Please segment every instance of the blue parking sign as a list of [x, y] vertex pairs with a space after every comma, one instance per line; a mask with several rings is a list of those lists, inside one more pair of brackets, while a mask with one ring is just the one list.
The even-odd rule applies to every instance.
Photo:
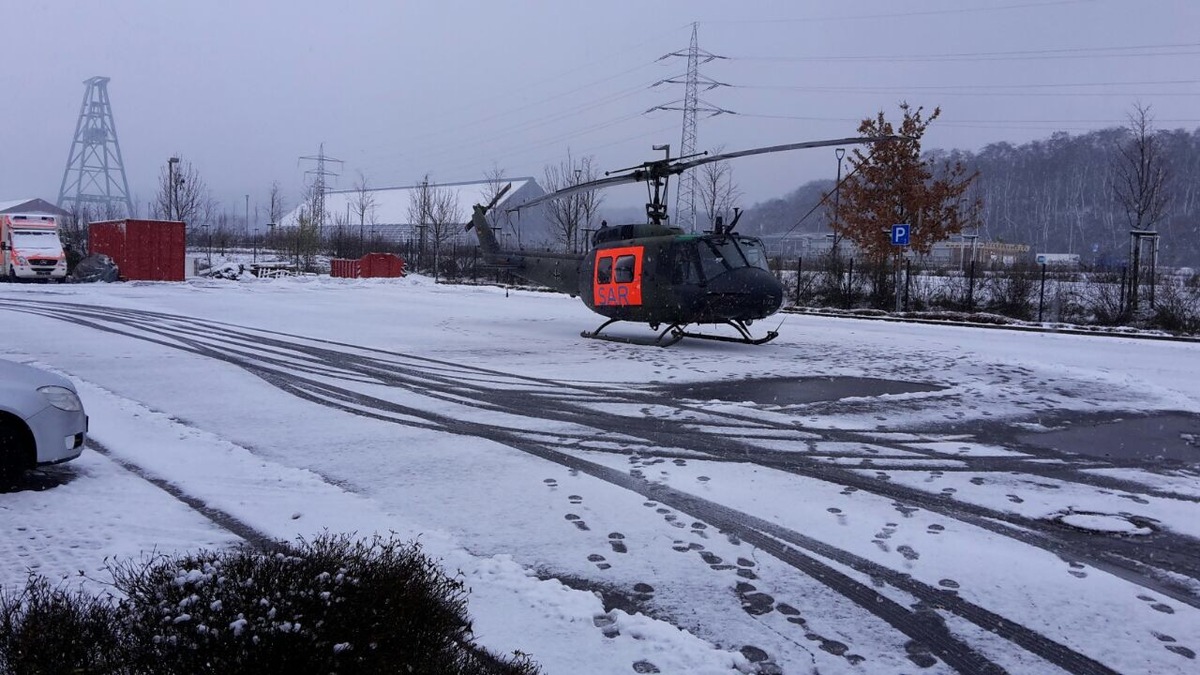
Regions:
[[891, 244], [899, 246], [909, 246], [910, 226], [907, 224], [893, 224], [891, 230]]

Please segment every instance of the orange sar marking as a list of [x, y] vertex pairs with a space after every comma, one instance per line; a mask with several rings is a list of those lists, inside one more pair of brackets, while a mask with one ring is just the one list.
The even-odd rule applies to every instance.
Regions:
[[641, 284], [642, 276], [644, 247], [639, 246], [628, 247], [604, 249], [595, 252], [595, 266], [593, 282], [593, 298], [595, 306], [642, 306]]

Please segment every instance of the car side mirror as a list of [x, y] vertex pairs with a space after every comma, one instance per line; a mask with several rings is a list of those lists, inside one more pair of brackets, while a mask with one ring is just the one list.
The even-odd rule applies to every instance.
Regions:
[[5, 251], [9, 249], [9, 246], [7, 242], [0, 242], [0, 251]]

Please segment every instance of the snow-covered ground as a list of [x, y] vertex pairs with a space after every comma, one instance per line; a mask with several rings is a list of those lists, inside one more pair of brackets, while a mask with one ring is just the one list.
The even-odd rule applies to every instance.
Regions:
[[[0, 584], [18, 587], [28, 572], [103, 581], [104, 558], [232, 545], [244, 538], [308, 536], [326, 530], [414, 537], [467, 581], [477, 638], [488, 648], [529, 652], [549, 673], [900, 672], [1195, 672], [1200, 644], [1200, 453], [1194, 430], [1162, 425], [1160, 436], [1123, 435], [1121, 418], [1200, 413], [1200, 345], [788, 315], [779, 340], [757, 347], [685, 340], [667, 350], [585, 340], [578, 333], [601, 322], [576, 300], [551, 294], [432, 284], [428, 279], [357, 280], [305, 279], [0, 287], [0, 356], [57, 370], [76, 381], [90, 416], [92, 445], [77, 461], [41, 472], [28, 490], [0, 494]], [[1109, 429], [1114, 452], [1061, 453], [1038, 441], [1087, 424]], [[1155, 460], [1166, 441], [1196, 452], [1191, 460]], [[728, 389], [737, 395], [713, 396], [723, 386], [758, 377], [774, 380]]]

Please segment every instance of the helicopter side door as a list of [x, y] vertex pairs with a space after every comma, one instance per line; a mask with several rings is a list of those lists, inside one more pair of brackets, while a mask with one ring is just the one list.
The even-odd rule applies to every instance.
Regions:
[[593, 298], [595, 306], [642, 306], [642, 279], [644, 252], [644, 247], [638, 246], [617, 248], [599, 249], [594, 252], [595, 258], [593, 285]]

